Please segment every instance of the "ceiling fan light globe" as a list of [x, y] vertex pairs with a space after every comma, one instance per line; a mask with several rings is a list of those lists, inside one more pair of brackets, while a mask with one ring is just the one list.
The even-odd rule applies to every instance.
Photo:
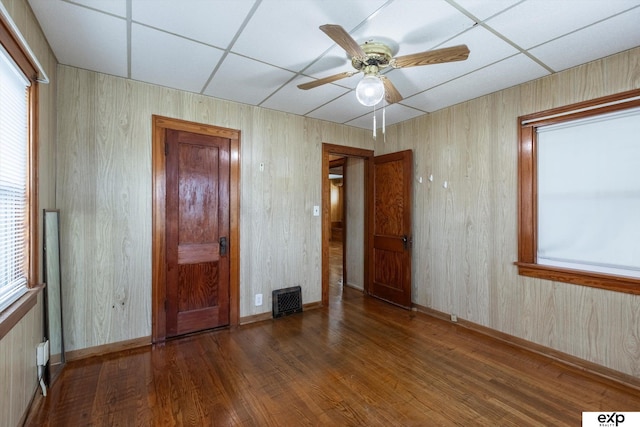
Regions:
[[376, 76], [370, 75], [366, 75], [358, 84], [356, 88], [356, 97], [361, 104], [367, 106], [373, 106], [379, 103], [384, 98], [384, 83]]

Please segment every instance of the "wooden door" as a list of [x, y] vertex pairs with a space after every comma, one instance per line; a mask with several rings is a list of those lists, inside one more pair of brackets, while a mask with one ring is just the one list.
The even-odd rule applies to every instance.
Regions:
[[229, 241], [229, 180], [230, 140], [226, 138], [167, 129], [166, 134], [166, 279], [166, 319], [167, 336], [176, 336], [196, 331], [229, 325], [229, 245], [235, 243]]
[[373, 209], [371, 222], [372, 236], [369, 252], [372, 261], [370, 267], [373, 271], [370, 275], [371, 281], [368, 292], [373, 296], [406, 308], [411, 308], [411, 254], [412, 232], [411, 218], [412, 200], [412, 151], [409, 150], [375, 157], [373, 172]]

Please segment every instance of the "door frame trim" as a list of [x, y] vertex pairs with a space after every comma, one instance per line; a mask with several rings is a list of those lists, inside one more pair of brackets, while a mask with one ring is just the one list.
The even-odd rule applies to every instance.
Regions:
[[364, 192], [365, 196], [364, 213], [364, 246], [365, 250], [364, 263], [364, 292], [368, 293], [371, 275], [368, 251], [370, 238], [371, 214], [373, 207], [373, 195], [372, 180], [374, 151], [370, 150], [338, 145], [322, 143], [322, 165], [321, 170], [322, 176], [321, 180], [322, 186], [322, 255], [321, 264], [322, 286], [322, 306], [328, 306], [329, 300], [329, 278], [330, 274], [329, 257], [329, 246], [331, 231], [331, 214], [330, 183], [328, 177], [331, 155], [360, 158], [364, 160]]
[[230, 326], [237, 326], [239, 322], [239, 316], [240, 238], [239, 234], [240, 206], [240, 131], [221, 127], [178, 119], [152, 115], [152, 300], [152, 343], [161, 342], [166, 339], [166, 312], [165, 308], [166, 294], [166, 256], [165, 252], [166, 206], [166, 169], [165, 146], [165, 129], [172, 129], [195, 133], [226, 138], [230, 140], [230, 244], [230, 284], [229, 302]]

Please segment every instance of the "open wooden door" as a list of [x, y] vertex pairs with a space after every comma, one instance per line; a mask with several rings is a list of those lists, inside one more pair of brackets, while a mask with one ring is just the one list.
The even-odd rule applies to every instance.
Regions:
[[373, 296], [405, 308], [411, 308], [411, 266], [412, 220], [411, 216], [412, 204], [413, 161], [411, 149], [404, 151], [374, 157], [373, 178], [373, 208], [370, 213], [371, 217], [370, 225], [372, 237], [369, 241], [370, 273], [370, 281], [368, 293]]

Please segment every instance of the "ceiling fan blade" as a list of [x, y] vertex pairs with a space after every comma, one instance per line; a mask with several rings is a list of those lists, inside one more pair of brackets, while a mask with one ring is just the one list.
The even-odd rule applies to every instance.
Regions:
[[348, 33], [344, 28], [339, 25], [327, 24], [318, 27], [324, 32], [335, 42], [340, 46], [352, 57], [366, 57], [366, 54], [361, 47]]
[[393, 84], [390, 79], [385, 76], [380, 76], [381, 79], [384, 85], [385, 91], [385, 98], [388, 104], [391, 104], [399, 102], [404, 98], [402, 96]]
[[301, 84], [297, 86], [300, 89], [306, 90], [310, 89], [329, 83], [345, 78], [350, 77], [359, 72], [357, 70], [353, 72], [345, 72], [326, 77], [309, 82]]
[[391, 65], [395, 68], [402, 68], [458, 61], [466, 60], [470, 51], [466, 45], [459, 45], [451, 47], [439, 49], [418, 53], [398, 57], [392, 60], [390, 65]]

